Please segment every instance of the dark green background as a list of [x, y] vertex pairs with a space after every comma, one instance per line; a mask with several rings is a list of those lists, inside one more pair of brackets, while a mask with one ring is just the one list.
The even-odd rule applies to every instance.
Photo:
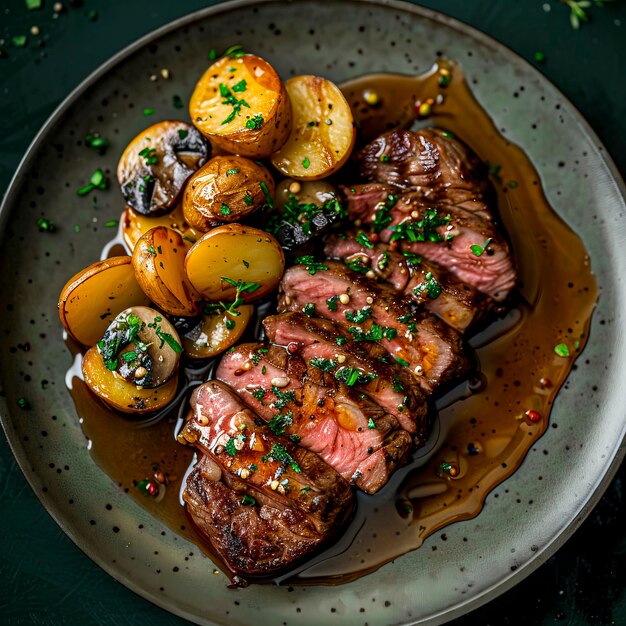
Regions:
[[[0, 188], [4, 191], [20, 159], [39, 128], [62, 99], [92, 71], [112, 55], [139, 37], [175, 18], [216, 2], [201, 0], [88, 0], [84, 2], [64, 0], [65, 11], [55, 17], [52, 0], [45, 0], [43, 10], [27, 12], [24, 0], [1, 0], [1, 37], [6, 41], [0, 61], [0, 142]], [[183, 624], [179, 619], [159, 609], [119, 585], [77, 549], [44, 511], [17, 467], [4, 439], [0, 437], [0, 618], [2, 624]], [[569, 26], [569, 9], [557, 0], [443, 0], [421, 2], [483, 30], [531, 61], [536, 51], [544, 52], [546, 61], [536, 66], [572, 100], [598, 134], [622, 172], [626, 171], [626, 3], [622, 0], [588, 10], [592, 20], [576, 32]], [[465, 626], [472, 624], [599, 624], [626, 624], [625, 561], [626, 542], [623, 481], [626, 472], [622, 469], [593, 513], [561, 551], [516, 588], [456, 623]], [[30, 36], [26, 48], [13, 48], [10, 37], [27, 33], [34, 24], [42, 30], [39, 37]], [[99, 15], [94, 22], [86, 14], [95, 9]]]

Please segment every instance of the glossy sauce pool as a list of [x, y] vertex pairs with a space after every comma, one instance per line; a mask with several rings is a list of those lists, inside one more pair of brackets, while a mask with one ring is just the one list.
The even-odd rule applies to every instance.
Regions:
[[[393, 127], [410, 127], [415, 123], [446, 128], [467, 143], [490, 166], [502, 224], [509, 235], [521, 282], [509, 313], [469, 340], [480, 363], [479, 373], [438, 401], [439, 414], [427, 445], [416, 453], [413, 464], [395, 473], [388, 485], [375, 496], [358, 495], [358, 507], [353, 521], [343, 536], [326, 551], [279, 580], [300, 584], [339, 584], [356, 578], [421, 545], [426, 537], [450, 523], [477, 516], [489, 491], [518, 469], [529, 449], [548, 427], [550, 411], [556, 395], [586, 343], [590, 320], [598, 290], [581, 240], [560, 219], [546, 201], [537, 173], [523, 152], [500, 135], [489, 117], [472, 95], [459, 66], [442, 60], [428, 73], [418, 77], [386, 74], [370, 75], [348, 82], [341, 87], [353, 109], [363, 140], [368, 140]], [[193, 457], [193, 451], [175, 442], [177, 412], [155, 423], [138, 422], [110, 411], [91, 395], [79, 377], [71, 377], [73, 397], [95, 462], [125, 491], [176, 533], [196, 543], [219, 567], [224, 567], [191, 526], [178, 497], [184, 477]], [[168, 476], [168, 485], [157, 498], [144, 495], [136, 485], [159, 470]], [[553, 347], [565, 343], [571, 356], [558, 356]], [[429, 115], [416, 121], [416, 106]]]

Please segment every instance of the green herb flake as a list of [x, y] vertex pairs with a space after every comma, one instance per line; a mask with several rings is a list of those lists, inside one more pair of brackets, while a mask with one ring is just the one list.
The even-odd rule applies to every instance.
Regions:
[[253, 202], [253, 198], [248, 191], [246, 194], [243, 199], [244, 203], [248, 206], [252, 206]]
[[231, 210], [229, 206], [228, 205], [223, 203], [220, 208], [220, 211], [221, 215], [229, 215], [231, 214]]
[[250, 495], [246, 494], [247, 495], [244, 495], [240, 503], [244, 506], [255, 506], [256, 504], [256, 499]]
[[293, 412], [289, 412], [285, 414], [278, 414], [272, 417], [270, 421], [267, 424], [269, 429], [275, 434], [279, 436], [285, 434], [286, 430], [293, 422]]
[[118, 226], [118, 220], [110, 220], [104, 223], [104, 225], [105, 227], [110, 228], [114, 228]]
[[348, 341], [348, 339], [344, 337], [337, 337], [335, 340], [336, 344], [341, 347], [345, 345]]
[[246, 81], [247, 80], [243, 79], [239, 81], [239, 82], [232, 86], [232, 91], [236, 93], [241, 93], [245, 91], [246, 91], [247, 87]]
[[379, 159], [380, 162], [383, 163], [390, 163], [391, 160], [389, 156], [385, 155], [381, 155]]
[[431, 272], [427, 272], [424, 277], [426, 279], [412, 290], [417, 295], [421, 295], [424, 293], [432, 300], [436, 299], [442, 292], [442, 287]]
[[313, 317], [316, 315], [316, 311], [315, 304], [313, 303], [307, 303], [303, 308], [303, 312], [309, 317]]
[[172, 103], [175, 109], [182, 109], [184, 108], [184, 104], [183, 100], [179, 95], [175, 94], [172, 98]]
[[176, 353], [181, 353], [183, 350], [182, 346], [176, 341], [173, 336], [168, 333], [163, 332], [159, 326], [156, 330], [156, 335], [161, 341], [159, 348], [161, 349], [165, 343]]
[[261, 114], [256, 114], [246, 121], [246, 128], [252, 130], [257, 130], [261, 128], [264, 124], [264, 120]]
[[534, 53], [534, 60], [538, 63], [542, 63], [546, 60], [545, 53], [538, 51]]
[[281, 463], [284, 466], [289, 465], [294, 472], [299, 473], [302, 471], [300, 467], [282, 444], [273, 444], [270, 452], [262, 457], [263, 462], [270, 460]]
[[337, 367], [338, 363], [332, 359], [328, 359], [315, 357], [310, 360], [310, 365], [319, 369], [326, 372], [331, 372]]
[[568, 347], [565, 343], [561, 343], [554, 346], [554, 351], [556, 355], [562, 358], [566, 358], [570, 356], [570, 352]]
[[356, 239], [357, 243], [369, 249], [373, 249], [373, 245], [366, 234], [360, 231], [356, 237]]
[[302, 162], [302, 166], [304, 169], [308, 169], [310, 166], [310, 159], [307, 157], [305, 157]]
[[87, 147], [93, 148], [98, 150], [102, 155], [106, 149], [109, 145], [108, 140], [96, 134], [89, 134], [85, 136], [85, 143]]
[[370, 417], [368, 420], [368, 429], [376, 429], [376, 425], [373, 419], [373, 418]]
[[[338, 310], [338, 306], [337, 302], [339, 301], [339, 295], [335, 295], [330, 298], [326, 300], [328, 310], [332, 312], [336, 312]], [[327, 269], [329, 268], [324, 268]]]
[[240, 58], [246, 54], [241, 45], [237, 44], [232, 46], [231, 46], [224, 52], [223, 56], [232, 59], [236, 59]]
[[488, 238], [482, 246], [478, 244], [474, 244], [470, 246], [470, 249], [475, 256], [480, 257], [486, 250], [488, 246], [491, 242], [493, 238]]
[[515, 180], [512, 179], [508, 181], [508, 187], [512, 189], [514, 189], [518, 187], [518, 182]]
[[37, 219], [36, 224], [40, 232], [54, 232], [56, 229], [56, 225], [50, 220], [44, 217]]
[[237, 168], [233, 168], [226, 171], [226, 176], [230, 176], [239, 173], [239, 171]]
[[177, 130], [180, 139], [185, 139], [188, 135], [189, 133], [190, 132], [185, 129], [178, 129], [178, 132]]
[[438, 227], [447, 226], [451, 220], [451, 216], [447, 215], [443, 217], [439, 216], [437, 209], [427, 209], [419, 220], [407, 220], [389, 228], [394, 232], [390, 238], [390, 242], [401, 240], [407, 240], [410, 242], [442, 242], [452, 239], [452, 236], [448, 234], [444, 237], [438, 231]]
[[155, 109], [149, 108], [144, 108], [143, 111], [143, 115], [146, 116], [150, 116], [154, 114], [155, 113]]
[[370, 318], [372, 314], [372, 310], [370, 306], [366, 306], [359, 310], [353, 311], [347, 310], [343, 312], [347, 320], [348, 321], [357, 324], [359, 324]]
[[235, 328], [236, 324], [237, 323], [233, 320], [225, 318], [224, 325], [225, 323], [225, 327], [229, 330], [233, 330]]
[[316, 262], [313, 256], [308, 255], [295, 258], [295, 264], [300, 264], [305, 266], [308, 271], [310, 275], [314, 275], [320, 271], [329, 270], [328, 266], [321, 262]]
[[225, 450], [228, 455], [234, 457], [237, 453], [237, 449], [235, 445], [235, 439], [231, 436], [225, 446]]
[[259, 401], [262, 401], [265, 396], [267, 392], [267, 390], [263, 387], [261, 387], [251, 392], [252, 396]]
[[311, 490], [311, 487], [309, 486], [305, 486], [300, 489], [301, 493], [305, 493]]
[[394, 357], [396, 362], [403, 366], [403, 367], [407, 367], [409, 366], [409, 362], [399, 357]]
[[81, 229], [79, 225], [75, 225], [74, 228], [73, 227], [75, 233], [79, 233]]
[[27, 43], [27, 36], [23, 35], [12, 36], [12, 42], [14, 47], [25, 47]]
[[221, 126], [227, 124], [233, 121], [236, 116], [240, 116], [242, 107], [250, 108], [249, 104], [244, 100], [236, 97], [225, 84], [221, 83], [219, 85], [220, 95], [225, 99], [220, 103], [232, 106], [233, 108], [232, 112], [221, 122]]
[[41, 8], [42, 6], [43, 0], [25, 0], [25, 3], [27, 10], [37, 10]]
[[208, 59], [211, 60], [215, 60], [217, 56], [216, 50], [215, 49], [211, 49], [208, 54]]
[[268, 208], [273, 208], [273, 200], [269, 192], [267, 185], [264, 181], [260, 181], [259, 185], [264, 194]]
[[30, 408], [30, 404], [26, 398], [22, 397], [21, 397], [17, 399], [17, 406], [21, 409], [25, 410]]

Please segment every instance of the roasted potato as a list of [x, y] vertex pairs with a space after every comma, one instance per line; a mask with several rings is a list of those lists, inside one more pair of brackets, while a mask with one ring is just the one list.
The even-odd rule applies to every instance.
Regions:
[[130, 256], [120, 256], [96, 262], [75, 275], [66, 284], [60, 294], [58, 306], [60, 319], [69, 336], [85, 346], [92, 346], [99, 340], [114, 317], [129, 306], [138, 305], [149, 305], [150, 301], [143, 291], [136, 279]]
[[[127, 207], [122, 215], [122, 234], [126, 245], [131, 252], [142, 235], [151, 229], [158, 226], [164, 226], [179, 232], [184, 238], [189, 230], [189, 226], [183, 217], [182, 202], [178, 202], [170, 213], [161, 216], [155, 217], [146, 216], [136, 212], [131, 207]], [[195, 243], [195, 237], [190, 243]]]
[[267, 196], [273, 197], [274, 191], [274, 180], [266, 168], [249, 159], [236, 156], [217, 156], [210, 160], [189, 179], [183, 197], [183, 210], [184, 216], [189, 225], [203, 232], [208, 232], [212, 228], [224, 222], [239, 222], [267, 202]]
[[231, 347], [240, 339], [252, 316], [254, 309], [253, 305], [242, 305], [235, 308], [230, 312], [216, 304], [214, 310], [203, 315], [199, 323], [183, 337], [183, 346], [185, 354], [192, 358], [206, 358], [213, 357]]
[[283, 250], [274, 237], [267, 233], [258, 229], [238, 224], [230, 224], [218, 227], [205, 234], [189, 251], [185, 259], [185, 269], [192, 284], [206, 299], [213, 301], [234, 301], [238, 295], [246, 302], [257, 300], [270, 293], [276, 288], [283, 274], [285, 262]]
[[291, 107], [285, 87], [276, 72], [268, 62], [254, 55], [246, 54], [235, 57], [227, 56], [215, 62], [199, 80], [191, 97], [189, 109], [192, 122], [214, 145], [232, 153], [254, 158], [268, 157], [282, 146], [288, 137], [291, 127]]
[[96, 346], [106, 368], [137, 386], [148, 388], [158, 387], [166, 383], [177, 371], [183, 349], [177, 332], [171, 323], [159, 312], [151, 308], [138, 306], [125, 309], [113, 320]]
[[179, 121], [163, 121], [147, 128], [134, 138], [124, 150], [117, 167], [117, 177], [125, 202], [135, 211], [143, 215], [156, 216], [165, 214], [175, 203], [186, 181], [193, 172], [206, 162], [210, 155], [210, 146], [196, 128], [187, 123]]
[[83, 378], [89, 389], [113, 408], [126, 413], [143, 414], [155, 411], [164, 407], [173, 400], [176, 394], [178, 385], [177, 377], [173, 377], [166, 384], [153, 388], [141, 388], [119, 376], [105, 367], [103, 360], [95, 345], [86, 352], [83, 361], [82, 368]]
[[150, 230], [139, 239], [133, 251], [132, 262], [137, 281], [147, 296], [158, 306], [169, 314], [181, 316], [193, 316], [199, 312], [202, 298], [189, 281], [185, 273], [184, 264], [188, 246], [179, 232], [164, 226], [158, 226]]
[[271, 158], [272, 164], [285, 175], [302, 180], [315, 180], [328, 176], [340, 168], [350, 156], [356, 136], [353, 117], [350, 107], [338, 87], [328, 80], [317, 76], [305, 75], [289, 79], [285, 85], [291, 101], [293, 121], [291, 134], [284, 145]]

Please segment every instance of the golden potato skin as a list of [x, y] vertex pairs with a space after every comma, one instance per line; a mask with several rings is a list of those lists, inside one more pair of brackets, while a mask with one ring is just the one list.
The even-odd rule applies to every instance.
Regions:
[[[241, 305], [236, 310], [240, 315], [234, 316], [226, 314], [222, 311], [211, 314], [204, 314], [198, 326], [183, 337], [184, 354], [191, 358], [207, 358], [215, 356], [226, 350], [236, 343], [241, 337], [251, 319], [254, 309], [253, 305]], [[227, 322], [235, 323], [232, 328], [228, 328]]]
[[131, 254], [137, 242], [144, 233], [157, 226], [165, 226], [177, 231], [183, 236], [188, 230], [189, 226], [185, 220], [183, 215], [182, 202], [178, 202], [170, 213], [161, 216], [153, 217], [143, 215], [133, 210], [131, 207], [127, 206], [121, 218], [123, 239]]
[[184, 266], [184, 259], [189, 247], [178, 232], [164, 226], [157, 226], [146, 233], [138, 240], [133, 252], [132, 261], [137, 281], [147, 296], [164, 311], [173, 315], [192, 316], [199, 312], [202, 298], [186, 277]]
[[125, 413], [141, 415], [161, 409], [174, 399], [178, 386], [178, 376], [173, 377], [163, 385], [153, 388], [140, 388], [122, 378], [106, 368], [96, 346], [92, 346], [85, 354], [82, 366], [83, 379], [90, 390], [114, 409]]
[[307, 75], [290, 78], [285, 84], [292, 104], [293, 114], [292, 131], [286, 142], [271, 158], [272, 164], [285, 175], [300, 180], [318, 180], [326, 177], [337, 171], [348, 159], [352, 151], [356, 136], [353, 116], [349, 104], [337, 86], [323, 77]]
[[[253, 158], [267, 158], [284, 144], [291, 130], [291, 106], [286, 89], [273, 67], [262, 58], [250, 54], [246, 54], [237, 58], [223, 57], [210, 66], [198, 82], [191, 97], [189, 110], [192, 123], [210, 140], [213, 145], [230, 153]], [[262, 118], [260, 124], [255, 125], [253, 121], [258, 120]]]
[[285, 260], [283, 249], [273, 236], [261, 230], [239, 224], [229, 224], [215, 228], [204, 235], [189, 251], [185, 259], [185, 270], [192, 285], [207, 299], [214, 302], [222, 300], [233, 302], [236, 296], [236, 288], [223, 278], [236, 282], [253, 283], [260, 285], [255, 290], [241, 293], [241, 296], [247, 303], [261, 298], [275, 290], [284, 272]]
[[131, 306], [138, 305], [151, 305], [150, 301], [143, 291], [136, 279], [130, 256], [120, 256], [96, 262], [74, 275], [63, 288], [59, 298], [58, 307], [60, 319], [69, 336], [85, 346], [91, 346], [101, 339], [110, 322], [122, 311]]
[[190, 226], [205, 233], [221, 223], [239, 222], [266, 203], [265, 189], [273, 198], [275, 186], [273, 178], [265, 167], [247, 158], [236, 156], [215, 156], [191, 176], [185, 188], [182, 205], [184, 218]]
[[210, 154], [210, 146], [199, 131], [188, 123], [180, 121], [162, 121], [147, 128], [136, 136], [125, 149], [119, 161], [117, 169], [117, 178], [127, 205], [132, 207], [137, 213], [152, 216], [162, 215], [169, 211], [179, 196], [186, 181], [193, 172], [206, 162]]

